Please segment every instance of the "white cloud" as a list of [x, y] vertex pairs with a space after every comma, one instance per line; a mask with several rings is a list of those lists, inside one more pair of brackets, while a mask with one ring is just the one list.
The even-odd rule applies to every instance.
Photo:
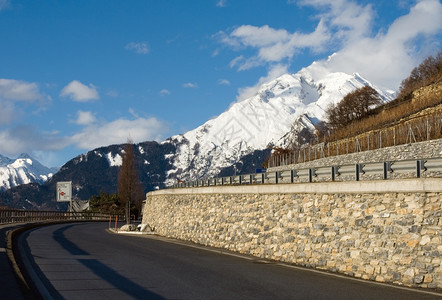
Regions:
[[345, 0], [302, 0], [297, 3], [306, 6], [312, 6], [319, 10], [323, 11], [317, 16], [329, 29], [333, 30], [333, 39], [342, 39], [342, 42], [347, 42], [367, 35], [371, 33], [372, 24], [375, 13], [373, 10], [371, 5], [362, 6], [353, 1]]
[[184, 83], [182, 86], [182, 87], [187, 88], [198, 88], [198, 85], [195, 83], [188, 82], [190, 83]]
[[169, 129], [167, 124], [155, 118], [139, 118], [132, 120], [118, 119], [114, 121], [100, 124], [96, 122], [92, 122], [95, 118], [88, 112], [79, 112], [77, 120], [82, 125], [87, 125], [78, 133], [70, 137], [60, 136], [60, 132], [42, 132], [37, 130], [35, 126], [27, 125], [21, 125], [10, 129], [0, 130], [0, 153], [7, 156], [15, 156], [21, 153], [46, 153], [61, 150], [72, 145], [80, 149], [89, 150], [106, 145], [125, 143], [129, 137], [136, 143], [153, 140], [160, 141], [164, 140], [168, 133]]
[[239, 55], [241, 56], [238, 56], [232, 60], [230, 61], [229, 66], [232, 68], [238, 65], [241, 65], [241, 62], [245, 60], [244, 56], [243, 55]]
[[40, 150], [58, 150], [62, 149], [68, 145], [68, 140], [64, 138], [59, 137], [56, 132], [40, 132], [36, 130], [34, 126], [26, 125], [21, 125], [11, 129], [0, 131], [0, 152], [4, 155], [16, 155], [19, 153], [29, 153]]
[[215, 5], [218, 7], [226, 7], [227, 3], [227, 0], [218, 0], [217, 4]]
[[106, 94], [106, 95], [114, 98], [119, 96], [119, 95], [118, 91], [114, 90], [109, 90]]
[[131, 115], [135, 118], [139, 118], [139, 114], [132, 108], [130, 106], [129, 110], [128, 110]]
[[[333, 71], [340, 71], [348, 73], [358, 72], [366, 78], [381, 87], [392, 89], [396, 89], [403, 78], [407, 77], [412, 68], [426, 57], [440, 51], [442, 28], [442, 6], [439, 0], [419, 0], [411, 6], [409, 13], [396, 19], [388, 28], [373, 29], [376, 22], [376, 13], [371, 4], [363, 5], [351, 0], [294, 0], [289, 2], [304, 6], [310, 6], [318, 11], [312, 20], [317, 20], [316, 28], [311, 32], [288, 31], [284, 29], [276, 29], [266, 25], [260, 27], [248, 25], [243, 25], [227, 32], [221, 31], [213, 36], [222, 44], [234, 51], [255, 50], [254, 54], [246, 56], [242, 53], [232, 60], [229, 65], [240, 71], [260, 66], [271, 66], [275, 64], [289, 65], [295, 56], [306, 50], [328, 55], [332, 52], [337, 52], [326, 64]], [[245, 88], [239, 91], [239, 99], [248, 92], [249, 88]], [[270, 73], [265, 78], [270, 77]]]
[[[442, 31], [442, 6], [439, 1], [429, 0], [419, 1], [411, 10], [408, 14], [400, 17], [394, 21], [385, 33], [379, 33], [373, 37], [367, 37], [359, 39], [347, 44], [325, 64], [332, 70], [337, 71], [341, 71], [349, 73], [358, 72], [371, 81], [381, 87], [393, 89], [397, 89], [401, 81], [408, 76], [411, 70], [424, 58], [434, 53], [435, 50], [440, 49], [440, 39]], [[414, 43], [417, 39], [419, 43]]]
[[223, 85], [227, 85], [227, 86], [231, 84], [229, 80], [225, 79], [219, 79], [218, 82], [218, 84]]
[[100, 98], [97, 91], [94, 85], [90, 84], [87, 86], [76, 80], [73, 80], [73, 81], [63, 88], [60, 94], [60, 96], [64, 97], [68, 97], [75, 101], [80, 102], [87, 102], [91, 100], [95, 100]]
[[117, 120], [104, 124], [87, 126], [81, 132], [76, 134], [70, 138], [70, 142], [79, 148], [88, 150], [98, 147], [107, 145], [125, 143], [130, 136], [134, 143], [151, 140], [163, 140], [168, 130], [168, 126], [164, 123], [155, 118], [139, 118], [134, 120], [117, 119]]
[[0, 0], [0, 11], [1, 11], [10, 7], [10, 1], [8, 0]]
[[304, 34], [299, 32], [291, 33], [284, 29], [275, 29], [265, 25], [260, 27], [248, 25], [243, 25], [235, 29], [229, 34], [222, 32], [218, 32], [215, 36], [219, 41], [235, 50], [239, 50], [245, 48], [253, 48], [257, 49], [257, 54], [251, 57], [247, 58], [241, 55], [230, 62], [231, 67], [237, 66], [239, 70], [245, 70], [270, 63], [280, 62], [285, 59], [291, 59], [299, 49], [308, 48], [314, 51], [318, 51], [322, 49], [326, 43], [330, 39], [330, 35], [321, 20], [315, 30], [311, 33]]
[[[19, 80], [7, 79], [0, 79], [0, 125], [8, 125], [21, 118], [22, 118], [23, 111], [16, 107], [20, 107], [16, 102], [22, 102], [44, 104], [46, 100], [50, 101], [50, 97], [45, 97], [40, 93], [38, 83], [32, 83]], [[42, 108], [40, 107], [37, 111]]]
[[25, 82], [25, 81], [9, 79], [0, 79], [0, 99], [12, 100], [19, 101], [32, 101], [43, 98], [40, 94], [38, 84], [34, 83]]
[[12, 123], [17, 117], [17, 114], [12, 103], [6, 102], [2, 102], [0, 99], [0, 125], [4, 125]]
[[126, 51], [127, 50], [134, 51], [135, 53], [144, 55], [149, 53], [149, 48], [146, 42], [139, 42], [137, 43], [135, 42], [131, 42], [125, 46]]
[[80, 109], [77, 113], [77, 119], [73, 122], [80, 125], [89, 125], [95, 123], [97, 120], [93, 113], [90, 111], [82, 111]]
[[163, 89], [158, 93], [162, 96], [170, 95], [172, 93], [170, 91], [166, 89]]

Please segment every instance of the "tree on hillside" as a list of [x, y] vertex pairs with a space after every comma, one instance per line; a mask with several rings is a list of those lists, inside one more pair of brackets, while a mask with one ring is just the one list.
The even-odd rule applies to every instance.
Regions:
[[417, 67], [413, 69], [408, 77], [402, 81], [397, 99], [404, 101], [410, 99], [413, 92], [414, 91], [420, 88], [437, 82], [442, 80], [442, 52], [439, 52], [435, 57], [431, 56], [426, 59]]
[[348, 94], [338, 103], [336, 105], [332, 104], [326, 109], [326, 115], [328, 128], [335, 130], [346, 126], [354, 120], [362, 118], [368, 115], [371, 108], [382, 103], [382, 101], [378, 93], [372, 88], [367, 85]]
[[132, 206], [139, 207], [143, 196], [141, 184], [138, 175], [138, 170], [137, 170], [134, 152], [134, 146], [132, 141], [128, 140], [127, 144], [125, 145], [122, 160], [122, 165], [121, 165], [118, 177], [118, 195], [119, 199], [125, 208], [126, 221], [128, 225], [130, 223], [131, 209]]
[[90, 201], [90, 210], [94, 212], [97, 212], [109, 214], [122, 214], [124, 211], [124, 207], [121, 207], [118, 196], [116, 193], [111, 194], [103, 192], [104, 191], [100, 190], [99, 195], [94, 195], [89, 199]]

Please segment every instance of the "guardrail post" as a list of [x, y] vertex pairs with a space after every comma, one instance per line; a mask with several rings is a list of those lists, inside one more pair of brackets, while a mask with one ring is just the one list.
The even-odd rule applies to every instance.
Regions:
[[264, 184], [265, 182], [265, 173], [262, 173], [261, 175], [262, 179], [261, 177], [261, 183]]
[[242, 175], [239, 175], [239, 183], [241, 186], [242, 182]]
[[294, 179], [296, 175], [296, 171], [295, 170], [291, 170], [291, 183], [294, 183]]
[[421, 162], [422, 161], [418, 160], [416, 162], [416, 177], [419, 178], [421, 177]]
[[421, 177], [421, 173], [425, 171], [426, 171], [425, 165], [425, 161], [423, 160], [417, 160], [416, 163], [416, 177], [419, 178]]
[[359, 164], [355, 164], [355, 180], [358, 181], [360, 180], [360, 166]]
[[335, 181], [336, 171], [337, 171], [335, 166], [332, 166], [331, 169], [331, 180], [334, 181]]
[[275, 183], [278, 184], [279, 182], [279, 173], [277, 170], [275, 173]]
[[315, 176], [315, 169], [313, 168], [309, 168], [309, 182], [312, 183], [313, 181], [313, 176]]
[[383, 178], [384, 180], [388, 179], [388, 172], [391, 172], [391, 163], [389, 162], [384, 162], [383, 165]]
[[254, 176], [253, 174], [250, 174], [250, 184], [253, 184]]

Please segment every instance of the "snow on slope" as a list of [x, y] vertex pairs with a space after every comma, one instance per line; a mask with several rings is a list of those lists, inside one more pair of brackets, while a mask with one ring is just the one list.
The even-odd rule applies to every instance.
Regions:
[[243, 101], [234, 103], [227, 111], [197, 128], [184, 134], [171, 137], [164, 143], [176, 143], [178, 152], [171, 159], [174, 168], [168, 172], [168, 179], [165, 184], [171, 184], [178, 180], [187, 180], [215, 176], [221, 168], [227, 167], [238, 161], [241, 157], [259, 149], [264, 149], [269, 145], [277, 145], [281, 143], [280, 139], [289, 131], [291, 126], [297, 119], [301, 118], [305, 126], [310, 128], [325, 117], [325, 110], [330, 103], [337, 103], [348, 93], [358, 88], [368, 85], [376, 89], [385, 101], [392, 100], [392, 95], [375, 87], [358, 74], [332, 73], [318, 63], [314, 63], [295, 74], [285, 74], [274, 80], [262, 85], [254, 96]]
[[21, 154], [18, 158], [14, 160], [0, 155], [0, 191], [12, 188], [12, 187], [23, 184], [31, 183], [33, 182], [42, 183], [46, 181], [53, 176], [53, 170], [50, 169], [42, 165], [36, 160], [26, 154]]

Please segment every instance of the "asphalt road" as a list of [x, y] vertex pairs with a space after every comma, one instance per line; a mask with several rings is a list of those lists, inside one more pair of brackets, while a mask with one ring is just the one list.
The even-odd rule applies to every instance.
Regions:
[[55, 225], [38, 228], [21, 235], [21, 244], [29, 259], [36, 276], [48, 293], [44, 298], [87, 299], [322, 299], [442, 299], [436, 295], [421, 293], [406, 289], [401, 289], [288, 266], [252, 258], [222, 253], [214, 248], [202, 249], [187, 243], [177, 243], [172, 240], [151, 236], [144, 237], [119, 235], [108, 232], [106, 223], [77, 223]]

